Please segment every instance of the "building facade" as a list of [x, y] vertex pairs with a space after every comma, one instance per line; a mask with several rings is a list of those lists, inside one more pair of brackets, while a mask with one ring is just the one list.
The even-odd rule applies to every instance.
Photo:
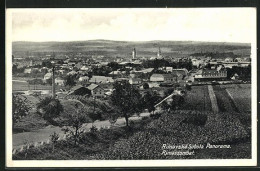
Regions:
[[194, 80], [197, 81], [208, 81], [221, 80], [225, 80], [227, 77], [227, 70], [224, 68], [219, 68], [215, 69], [202, 69], [197, 72], [194, 76]]

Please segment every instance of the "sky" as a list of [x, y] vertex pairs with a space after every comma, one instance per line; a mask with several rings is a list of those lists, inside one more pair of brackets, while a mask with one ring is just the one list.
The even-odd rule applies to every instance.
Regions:
[[12, 41], [33, 41], [37, 42], [52, 41], [76, 41], [100, 39], [127, 41], [143, 41], [158, 40], [181, 41], [199, 41], [222, 42], [234, 42], [249, 43], [253, 41], [256, 34], [256, 10], [253, 8], [196, 8], [181, 8], [133, 9], [123, 9], [7, 9], [7, 21], [12, 24], [11, 36]]

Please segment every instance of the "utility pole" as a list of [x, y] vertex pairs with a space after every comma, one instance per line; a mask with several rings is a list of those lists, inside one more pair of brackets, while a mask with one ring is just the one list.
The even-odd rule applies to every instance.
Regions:
[[53, 65], [52, 72], [52, 97], [55, 98], [55, 68]]
[[95, 113], [95, 98], [96, 100], [95, 95], [93, 98], [94, 102], [93, 109], [93, 113]]

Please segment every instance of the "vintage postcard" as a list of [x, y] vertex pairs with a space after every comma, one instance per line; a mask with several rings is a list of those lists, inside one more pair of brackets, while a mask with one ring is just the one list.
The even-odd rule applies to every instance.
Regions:
[[6, 144], [6, 167], [142, 167], [193, 166], [256, 166], [257, 157], [257, 121], [256, 80], [257, 76], [256, 35], [256, 8], [171, 8], [69, 9], [7, 9], [6, 16]]

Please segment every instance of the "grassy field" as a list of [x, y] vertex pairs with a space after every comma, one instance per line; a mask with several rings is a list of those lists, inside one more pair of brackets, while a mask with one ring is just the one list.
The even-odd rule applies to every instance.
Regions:
[[[20, 91], [35, 90], [52, 90], [52, 86], [48, 85], [42, 85], [38, 84], [34, 85], [30, 85], [28, 82], [24, 82], [12, 81], [12, 90], [15, 91]], [[58, 90], [65, 87], [60, 86], [56, 86], [56, 90]]]
[[[40, 98], [42, 99], [49, 95], [43, 95], [40, 97], [41, 98], [29, 95], [27, 96], [22, 96], [24, 97], [28, 100], [28, 104], [31, 108], [28, 115], [24, 117], [18, 122], [14, 124], [14, 130], [13, 128], [14, 133], [25, 132], [31, 131], [43, 128], [49, 125], [49, 123], [42, 118], [37, 112], [36, 108], [38, 103], [40, 102]], [[65, 111], [69, 110], [73, 110], [72, 102], [68, 102], [67, 100], [60, 99], [61, 103], [63, 106]]]
[[[43, 128], [51, 124], [49, 123], [42, 118], [37, 112], [36, 108], [41, 99], [43, 99], [50, 95], [42, 95], [38, 97], [37, 97], [30, 95], [20, 95], [24, 97], [28, 100], [28, 104], [31, 108], [31, 109], [28, 115], [22, 118], [19, 122], [15, 123], [13, 131], [15, 132], [13, 133], [26, 132], [32, 131]], [[80, 97], [83, 99], [74, 98], [78, 96], [67, 96], [70, 100], [66, 99], [59, 99], [64, 110], [60, 115], [59, 117], [55, 118], [56, 122], [61, 123], [64, 121], [64, 115], [67, 113], [71, 113], [76, 112], [75, 104], [79, 103], [76, 101], [71, 100], [72, 99], [76, 99], [80, 100], [84, 103], [86, 107], [90, 107], [88, 108], [92, 111], [95, 104], [95, 115], [94, 119], [101, 120], [106, 120], [107, 116], [103, 108], [101, 107], [107, 102], [96, 99], [94, 102], [93, 98], [89, 99], [85, 97]]]
[[203, 86], [192, 86], [192, 90], [191, 91], [187, 91], [187, 95], [185, 97], [184, 101], [185, 101], [182, 107], [181, 108], [186, 110], [190, 110], [207, 111], [211, 111], [211, 102], [209, 97], [207, 85]]

